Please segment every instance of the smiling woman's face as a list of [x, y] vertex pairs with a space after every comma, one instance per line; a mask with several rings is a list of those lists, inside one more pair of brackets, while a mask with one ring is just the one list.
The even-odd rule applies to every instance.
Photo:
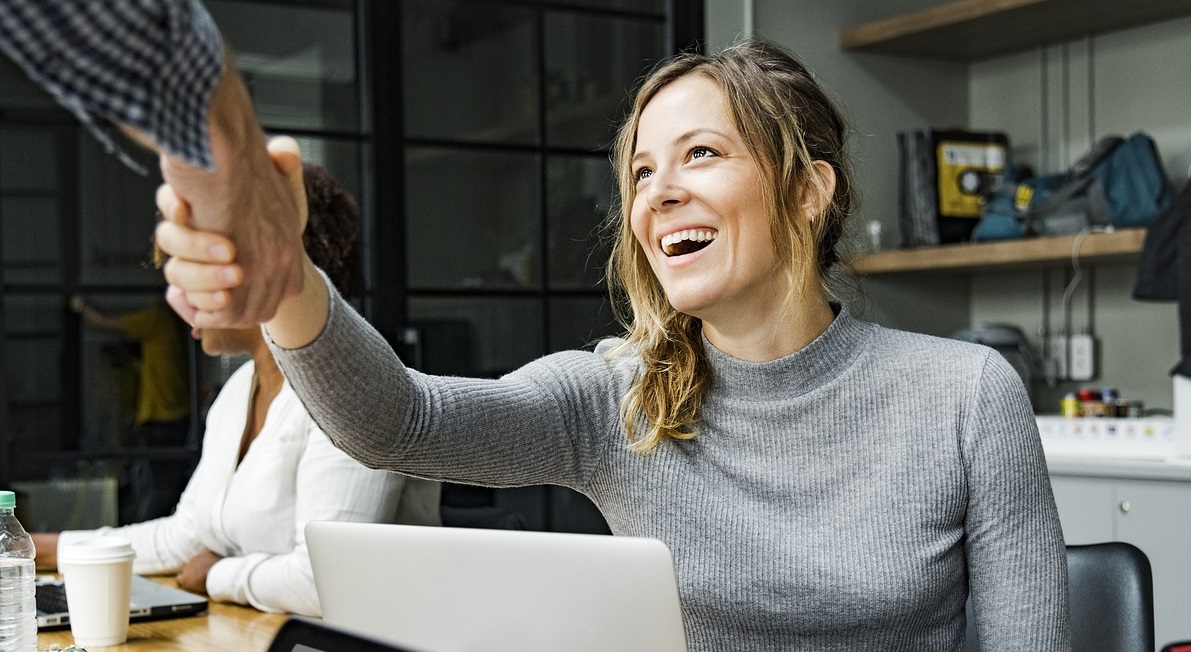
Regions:
[[631, 209], [631, 228], [674, 309], [699, 318], [706, 323], [757, 316], [775, 309], [787, 294], [786, 274], [781, 273], [769, 226], [759, 170], [732, 121], [722, 88], [703, 74], [690, 74], [666, 85], [649, 102], [641, 113], [631, 167], [637, 190]]

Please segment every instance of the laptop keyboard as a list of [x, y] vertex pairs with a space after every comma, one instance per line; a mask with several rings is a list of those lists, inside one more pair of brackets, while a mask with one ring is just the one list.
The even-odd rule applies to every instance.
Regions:
[[47, 583], [37, 585], [35, 594], [36, 598], [36, 605], [39, 612], [54, 614], [67, 612], [67, 602], [65, 588], [64, 584], [58, 583]]

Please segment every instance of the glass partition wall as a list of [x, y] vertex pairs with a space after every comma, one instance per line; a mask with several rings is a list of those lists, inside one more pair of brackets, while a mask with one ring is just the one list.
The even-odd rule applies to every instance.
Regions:
[[[554, 350], [585, 346], [615, 331], [601, 278], [607, 253], [598, 230], [611, 205], [613, 186], [607, 151], [633, 84], [656, 60], [700, 39], [702, 1], [652, 0], [205, 0], [231, 46], [266, 130], [296, 136], [306, 159], [325, 165], [359, 201], [363, 213], [368, 289], [358, 306], [409, 364], [429, 372], [493, 377]], [[150, 311], [160, 303], [162, 281], [151, 261], [154, 190], [160, 181], [152, 155], [132, 151], [150, 173], [141, 176], [120, 164], [4, 58], [0, 60], [0, 277], [3, 310], [0, 314], [0, 485], [23, 491], [36, 514], [29, 526], [44, 530], [112, 524], [146, 516], [147, 493], [171, 508], [199, 451], [206, 406], [242, 359], [207, 358], [189, 337], [180, 352], [187, 406], [181, 438], [150, 441], [137, 435], [137, 402], [145, 345], [127, 334], [94, 328], [67, 306], [76, 294], [110, 317]], [[444, 501], [489, 504], [515, 511], [528, 528], [606, 532], [606, 526], [584, 497], [564, 489], [539, 487], [495, 492], [450, 486]]]
[[[607, 253], [601, 228], [614, 199], [608, 151], [634, 85], [657, 61], [675, 50], [677, 13], [688, 9], [664, 1], [504, 2], [489, 0], [406, 0], [393, 18], [400, 23], [401, 86], [403, 98], [402, 169], [408, 338], [413, 357], [426, 372], [495, 377], [551, 351], [589, 346], [596, 338], [617, 332], [602, 282]], [[535, 488], [494, 492], [494, 504], [519, 511], [530, 528], [606, 533], [607, 526], [585, 497], [562, 488]], [[449, 486], [445, 500], [450, 504], [455, 494]]]

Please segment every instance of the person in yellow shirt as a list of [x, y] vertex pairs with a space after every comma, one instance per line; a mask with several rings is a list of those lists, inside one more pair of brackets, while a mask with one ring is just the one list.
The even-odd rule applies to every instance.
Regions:
[[[124, 442], [125, 447], [134, 448], [181, 447], [186, 445], [190, 427], [191, 403], [188, 374], [187, 327], [162, 299], [147, 307], [119, 315], [109, 315], [89, 302], [81, 294], [70, 298], [70, 309], [82, 316], [87, 325], [98, 330], [120, 334], [138, 343], [140, 350], [136, 411], [129, 437]], [[120, 519], [122, 523], [136, 522], [167, 515], [177, 501], [189, 475], [191, 461], [187, 459], [153, 460], [135, 457], [128, 467], [120, 498]]]

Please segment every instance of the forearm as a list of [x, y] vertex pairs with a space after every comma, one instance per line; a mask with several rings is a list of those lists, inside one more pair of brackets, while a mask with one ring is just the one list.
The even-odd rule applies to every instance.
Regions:
[[104, 528], [93, 531], [68, 531], [61, 533], [58, 543], [63, 546], [90, 536], [117, 536], [128, 540], [136, 554], [132, 567], [135, 573], [150, 575], [176, 572], [203, 547], [199, 539], [195, 525], [187, 519], [171, 516], [116, 528]]
[[[266, 337], [283, 372], [313, 418], [335, 444], [354, 458], [363, 461], [374, 455], [389, 456], [388, 449], [401, 446], [402, 434], [410, 430], [406, 412], [417, 400], [408, 372], [383, 338], [341, 299], [318, 270], [309, 264], [306, 273], [315, 275], [306, 279], [302, 294], [283, 303], [277, 317], [265, 324]], [[366, 424], [354, 417], [372, 412]]]
[[102, 313], [90, 305], [83, 307], [81, 314], [87, 324], [91, 327], [100, 330], [111, 332], [123, 333], [124, 330], [119, 320]]
[[264, 325], [269, 338], [275, 345], [284, 349], [299, 349], [308, 345], [320, 335], [326, 326], [330, 299], [327, 283], [307, 255], [303, 261], [303, 288], [300, 294], [283, 301], [274, 317]]
[[148, 143], [161, 152], [161, 171], [164, 179], [191, 208], [191, 226], [202, 230], [228, 234], [232, 231], [232, 219], [239, 213], [237, 207], [246, 211], [252, 205], [251, 194], [256, 189], [237, 186], [234, 182], [250, 169], [274, 169], [266, 148], [267, 139], [258, 122], [253, 104], [229, 50], [223, 49], [224, 67], [207, 108], [207, 122], [213, 168], [207, 169], [195, 165], [188, 159], [160, 149], [152, 136], [131, 128], [124, 129], [139, 141]]
[[265, 612], [290, 613], [316, 617], [321, 615], [307, 550], [303, 547], [290, 553], [278, 555], [256, 553], [222, 559], [213, 565], [207, 575], [206, 593], [215, 600], [247, 605]]
[[134, 571], [140, 574], [152, 575], [172, 573], [176, 572], [203, 548], [196, 525], [188, 520], [171, 516], [110, 530], [111, 534], [125, 537], [131, 542], [136, 554], [134, 562]]
[[572, 352], [536, 362], [501, 379], [429, 376], [406, 368], [380, 334], [336, 294], [332, 293], [324, 331], [305, 348], [289, 350], [271, 344], [278, 364], [312, 416], [335, 445], [365, 465], [432, 479], [501, 486], [553, 483], [571, 486], [583, 483], [598, 456], [594, 450], [607, 444], [608, 415], [590, 408], [593, 398], [611, 392], [608, 366], [597, 354]]

